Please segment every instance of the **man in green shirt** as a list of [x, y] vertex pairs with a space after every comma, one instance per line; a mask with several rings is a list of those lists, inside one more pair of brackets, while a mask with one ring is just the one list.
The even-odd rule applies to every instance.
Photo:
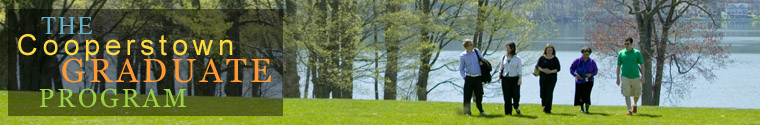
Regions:
[[[642, 91], [641, 87], [643, 82], [642, 77], [639, 73], [643, 74], [642, 70], [640, 65], [643, 65], [643, 58], [640, 51], [632, 48], [633, 40], [632, 38], [627, 38], [624, 42], [625, 48], [619, 52], [617, 59], [617, 71], [616, 69], [617, 77], [616, 84], [621, 87], [621, 92], [625, 98], [626, 104], [629, 111], [625, 115], [630, 115], [637, 112], [637, 104]], [[633, 96], [633, 108], [631, 111], [631, 96]], [[623, 76], [622, 83], [622, 87], [621, 84], [621, 77], [619, 76]], [[621, 67], [622, 69], [622, 75], [621, 74]]]

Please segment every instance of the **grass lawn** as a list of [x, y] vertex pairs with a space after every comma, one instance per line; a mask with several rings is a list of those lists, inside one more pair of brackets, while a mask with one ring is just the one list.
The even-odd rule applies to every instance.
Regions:
[[[538, 104], [522, 104], [521, 108], [523, 115], [519, 116], [505, 116], [503, 112], [503, 105], [498, 103], [483, 104], [488, 115], [480, 115], [476, 113], [471, 116], [461, 115], [461, 103], [441, 102], [395, 101], [354, 100], [334, 99], [284, 99], [283, 116], [8, 116], [8, 91], [0, 91], [0, 112], [2, 124], [55, 124], [64, 123], [69, 124], [92, 123], [109, 124], [113, 123], [122, 124], [215, 124], [223, 123], [234, 124], [305, 124], [309, 123], [332, 124], [400, 124], [417, 123], [438, 124], [442, 123], [449, 124], [554, 124], [587, 124], [591, 123], [614, 124], [632, 123], [637, 124], [760, 124], [760, 109], [695, 108], [651, 107], [643, 106], [639, 108], [639, 113], [631, 116], [624, 115], [626, 108], [621, 106], [591, 106], [591, 114], [580, 113], [578, 107], [567, 105], [555, 105], [551, 115], [542, 113]], [[231, 100], [248, 98], [238, 98], [230, 97]]]

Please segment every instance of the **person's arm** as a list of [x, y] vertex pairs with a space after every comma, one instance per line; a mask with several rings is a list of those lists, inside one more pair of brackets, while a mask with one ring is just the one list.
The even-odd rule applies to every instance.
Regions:
[[481, 59], [485, 60], [485, 59], [481, 53], [478, 49], [474, 49], [475, 53], [476, 51], [476, 55], [478, 59], [477, 63], [478, 61], [479, 66], [482, 65], [484, 65], [482, 61], [481, 60]]
[[555, 73], [559, 72], [561, 67], [559, 62], [558, 58], [554, 57], [556, 58], [554, 58], [551, 60], [550, 61], [554, 62], [554, 63], [556, 67], [556, 69], [554, 69], [550, 70], [550, 73]]
[[644, 68], [646, 68], [642, 65], [644, 64], [643, 58], [641, 54], [639, 54], [637, 59], [637, 63], [638, 63], [640, 68], [639, 70], [641, 75], [640, 80], [641, 83], [644, 84], [644, 79], [646, 78], [644, 72]]
[[514, 58], [513, 61], [518, 61], [516, 62], [517, 64], [517, 69], [516, 67], [518, 79], [517, 84], [519, 86], [521, 85], [522, 73], [522, 61], [519, 57], [515, 56], [512, 58]]
[[590, 64], [589, 66], [590, 69], [589, 74], [591, 75], [586, 77], [589, 78], [593, 76], [596, 76], [598, 72], [598, 68], [595, 62], [596, 61], [590, 60]]
[[580, 74], [578, 74], [576, 73], [577, 67], [577, 66], [579, 62], [578, 60], [574, 60], [570, 67], [569, 71], [572, 76], [578, 77]]
[[517, 85], [520, 86], [521, 84], [521, 83], [522, 79], [521, 81], [522, 77], [520, 76], [518, 76], [518, 78]]
[[616, 83], [619, 87], [620, 85], [620, 73], [621, 65], [617, 65], [616, 74]]
[[545, 63], [546, 61], [550, 61], [546, 59], [542, 56], [543, 57], [539, 57], [538, 64], [537, 62], [536, 68], [538, 68], [538, 70], [546, 74], [550, 74], [552, 72], [547, 68], [549, 67], [542, 67], [538, 65]]
[[500, 76], [496, 79], [500, 79], [502, 72], [504, 68], [504, 59], [507, 57], [503, 56], [502, 58], [503, 59], [499, 61], [498, 64], [499, 65], [498, 72], [498, 76]]
[[542, 62], [542, 57], [539, 57], [539, 58], [535, 66], [535, 68], [542, 72], [544, 72], [544, 70], [539, 66]]
[[517, 60], [516, 59], [517, 63], [517, 70], [516, 68], [517, 72], [518, 77], [522, 75], [522, 62], [520, 58], [519, 57], [516, 58]]
[[577, 71], [578, 66], [580, 62], [579, 63], [579, 59], [578, 61], [577, 59], [573, 61], [569, 70], [570, 74], [577, 79], [582, 79], [581, 75], [585, 75], [583, 74], [578, 74]]
[[641, 83], [644, 84], [644, 81], [645, 77], [643, 64], [640, 64], [639, 67], [640, 67], [639, 70], [641, 75], [640, 80]]
[[558, 58], [556, 57], [555, 56], [554, 60], [556, 64], [557, 68], [558, 69], [555, 69], [554, 73], [559, 73], [557, 72], [561, 71], [561, 65]]
[[460, 56], [459, 62], [460, 61], [459, 65], [459, 69], [461, 77], [464, 78], [465, 78], [466, 74], [465, 76], [465, 63], [464, 56]]
[[621, 57], [622, 52], [618, 54], [617, 58], [617, 62], [616, 75], [615, 74], [616, 78], [616, 83], [619, 87], [620, 85], [620, 76], [622, 61], [623, 61]]

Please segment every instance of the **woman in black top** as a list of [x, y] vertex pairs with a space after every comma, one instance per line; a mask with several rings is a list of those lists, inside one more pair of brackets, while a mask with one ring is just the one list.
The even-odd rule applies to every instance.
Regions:
[[539, 82], [540, 88], [540, 96], [542, 100], [543, 111], [546, 113], [551, 113], [552, 102], [553, 96], [553, 91], [555, 87], [557, 79], [557, 74], [560, 70], [560, 64], [559, 60], [555, 56], [556, 52], [554, 48], [551, 44], [547, 44], [544, 50], [543, 56], [538, 59], [538, 64], [537, 62], [536, 67], [540, 72], [540, 78]]

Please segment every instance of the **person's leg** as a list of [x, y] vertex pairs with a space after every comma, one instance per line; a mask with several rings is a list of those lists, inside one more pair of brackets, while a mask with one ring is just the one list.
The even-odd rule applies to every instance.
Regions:
[[465, 77], [465, 82], [463, 90], [464, 91], [463, 100], [463, 112], [464, 114], [469, 115], [470, 113], [470, 104], [473, 92], [472, 89], [473, 88], [472, 84], [473, 84], [471, 79], [473, 78], [469, 77]]
[[555, 88], [557, 79], [556, 77], [552, 77], [554, 78], [550, 78], [549, 84], [549, 88], [547, 88], [548, 92], [547, 93], [547, 110], [550, 114], [551, 113], [553, 100], [553, 92]]
[[637, 113], [637, 105], [639, 98], [639, 96], [634, 96], [633, 98], [634, 100], [633, 105], [632, 103], [633, 108], [632, 112], [635, 113]]
[[587, 82], [585, 87], [585, 91], [584, 95], [585, 94], [583, 99], [586, 107], [585, 110], [587, 114], [589, 111], [589, 106], [591, 105], [591, 101], [590, 97], [593, 86], [594, 83], [592, 82]]
[[506, 79], [507, 78], [502, 78], [502, 90], [504, 102], [504, 109], [505, 115], [507, 115], [511, 114], [511, 105], [510, 94], [509, 89], [510, 91], [509, 84], [510, 80]]
[[576, 84], [575, 87], [574, 104], [574, 106], [580, 106], [581, 110], [581, 112], [584, 112], [585, 111], [583, 105], [582, 105], [583, 103], [581, 97], [582, 97], [583, 89], [583, 85], [585, 84]]
[[634, 99], [634, 103], [631, 105], [636, 106], [637, 105], [639, 98], [639, 96], [634, 96], [633, 99]]
[[584, 102], [587, 104], [591, 104], [591, 100], [590, 98], [592, 91], [594, 83], [595, 82], [588, 82], [585, 89]]
[[476, 106], [482, 115], [484, 112], [483, 108], [482, 107], [482, 99], [484, 94], [483, 89], [482, 82], [480, 80], [476, 80], [476, 84], [475, 82], [473, 85], [475, 96]]
[[630, 97], [634, 96], [633, 95], [632, 90], [631, 80], [630, 79], [626, 77], [622, 77], [621, 80], [621, 92], [625, 99], [626, 104], [628, 113], [631, 113], [632, 109], [631, 105], [631, 101]]
[[548, 95], [547, 92], [548, 91], [547, 89], [548, 87], [546, 77], [542, 76], [539, 79], [540, 95], [541, 101], [542, 111], [546, 113], [547, 112], [546, 108], [547, 100], [548, 99], [547, 96]]
[[543, 81], [545, 81], [543, 77], [540, 77], [539, 80], [539, 96], [541, 100], [541, 106], [545, 106], [544, 105], [543, 101], [544, 103], [545, 93], [545, 88], [546, 88], [544, 84], [545, 82]]
[[513, 80], [515, 81], [512, 88], [511, 87], [512, 93], [511, 91], [512, 95], [511, 96], [513, 100], [513, 104], [512, 104], [515, 110], [517, 110], [517, 113], [520, 114], [522, 114], [519, 111], [519, 107], [520, 91], [520, 85], [517, 85], [519, 78], [520, 77], [518, 77]]
[[586, 107], [585, 113], [589, 113], [589, 108], [590, 104], [585, 104], [585, 109]]
[[640, 82], [641, 77], [638, 78], [632, 79], [630, 80], [633, 80], [629, 83], [632, 83], [632, 87], [634, 99], [633, 108], [632, 112], [635, 113], [637, 113], [637, 107], [638, 101], [642, 91], [642, 83]]
[[630, 96], [626, 96], [624, 97], [625, 99], [626, 105], [628, 110], [631, 111], [631, 103]]

